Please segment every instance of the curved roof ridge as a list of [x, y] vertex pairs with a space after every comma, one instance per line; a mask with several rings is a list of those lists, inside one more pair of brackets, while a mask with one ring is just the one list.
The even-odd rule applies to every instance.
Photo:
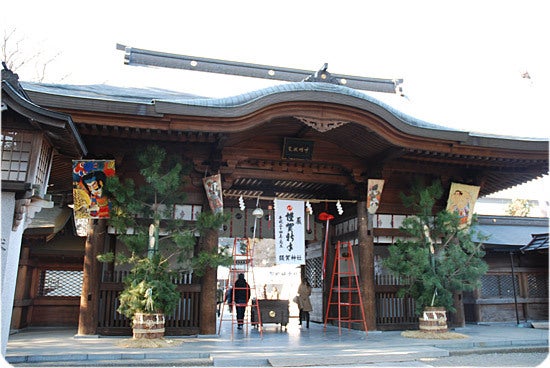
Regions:
[[54, 95], [72, 98], [89, 99], [113, 102], [136, 104], [152, 108], [153, 114], [195, 114], [201, 116], [232, 116], [242, 114], [277, 102], [290, 101], [284, 95], [289, 92], [295, 100], [299, 99], [323, 102], [332, 102], [371, 110], [390, 122], [404, 124], [400, 127], [405, 130], [418, 128], [431, 130], [435, 135], [437, 131], [457, 135], [455, 138], [461, 141], [470, 140], [476, 141], [497, 138], [528, 142], [549, 141], [544, 138], [538, 138], [498, 135], [469, 131], [430, 122], [413, 116], [372, 95], [346, 86], [320, 82], [295, 82], [283, 83], [227, 97], [207, 97], [154, 87], [125, 87], [102, 84], [80, 85], [21, 82], [24, 89], [30, 91], [47, 95]]
[[401, 120], [414, 126], [432, 129], [463, 132], [463, 130], [448, 127], [428, 122], [424, 120], [413, 117], [370, 95], [354, 89], [345, 86], [319, 82], [294, 82], [280, 84], [228, 97], [215, 98], [192, 98], [170, 99], [156, 99], [155, 102], [164, 102], [201, 107], [222, 108], [227, 108], [243, 106], [267, 96], [281, 93], [306, 91], [335, 93], [361, 99], [377, 105], [383, 108]]

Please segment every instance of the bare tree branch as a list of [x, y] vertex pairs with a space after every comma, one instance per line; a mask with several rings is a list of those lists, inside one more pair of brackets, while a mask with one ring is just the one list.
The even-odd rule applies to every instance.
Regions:
[[38, 50], [32, 53], [26, 53], [24, 52], [26, 44], [28, 45], [28, 41], [23, 37], [17, 38], [17, 28], [12, 28], [12, 29], [4, 31], [3, 41], [1, 46], [2, 58], [8, 68], [15, 72], [21, 72], [24, 67], [28, 67], [31, 63], [35, 63], [35, 73], [34, 78], [31, 76], [35, 81], [43, 82], [46, 76], [46, 68], [57, 59], [61, 52], [58, 53], [48, 58], [45, 54], [43, 50]]

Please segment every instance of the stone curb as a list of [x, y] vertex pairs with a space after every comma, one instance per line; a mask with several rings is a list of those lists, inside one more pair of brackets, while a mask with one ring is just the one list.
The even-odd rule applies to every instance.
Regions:
[[310, 366], [318, 360], [319, 365], [364, 364], [378, 362], [387, 362], [410, 361], [424, 357], [465, 355], [474, 354], [508, 353], [513, 352], [549, 352], [549, 344], [537, 340], [529, 345], [525, 343], [521, 344], [496, 343], [492, 346], [479, 346], [487, 343], [481, 343], [476, 346], [435, 346], [431, 349], [412, 353], [394, 354], [364, 354], [353, 357], [336, 357], [334, 361], [324, 357], [302, 359], [298, 357], [278, 358], [247, 358], [245, 354], [241, 357], [223, 358], [218, 357], [214, 358], [208, 353], [172, 353], [168, 354], [156, 353], [94, 354], [82, 354], [10, 356], [6, 359], [8, 363], [13, 364], [35, 363], [74, 362], [93, 364], [102, 362], [121, 363], [132, 365], [131, 362], [150, 360], [161, 360], [167, 362], [178, 362], [182, 367], [184, 362], [199, 366], [276, 366], [281, 367], [296, 366]]

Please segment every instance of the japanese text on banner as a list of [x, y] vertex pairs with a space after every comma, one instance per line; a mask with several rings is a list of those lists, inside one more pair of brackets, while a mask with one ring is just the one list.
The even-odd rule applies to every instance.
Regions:
[[304, 204], [302, 201], [288, 200], [281, 200], [275, 199], [275, 242], [276, 264], [296, 264], [301, 265], [305, 264], [305, 249]]

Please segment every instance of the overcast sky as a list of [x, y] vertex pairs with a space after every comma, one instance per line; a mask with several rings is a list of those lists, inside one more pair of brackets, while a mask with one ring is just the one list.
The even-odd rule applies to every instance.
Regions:
[[[124, 53], [115, 49], [117, 43], [133, 47], [180, 54], [310, 70], [315, 71], [328, 62], [328, 72], [378, 78], [403, 78], [406, 97], [386, 96], [385, 101], [419, 119], [464, 130], [521, 137], [549, 137], [548, 90], [550, 83], [550, 56], [548, 50], [550, 27], [545, 1], [459, 1], [320, 1], [298, 0], [258, 1], [185, 1], [163, 0], [149, 1], [98, 0], [94, 1], [13, 1], [3, 4], [0, 19], [4, 33], [16, 30], [10, 41], [19, 41], [20, 55], [33, 55], [40, 51], [39, 61], [53, 59], [47, 66], [44, 83], [105, 84], [139, 87], [156, 87], [214, 97], [229, 96], [272, 85], [272, 81], [123, 65]], [[31, 81], [36, 78], [32, 63], [18, 71], [21, 79]], [[526, 71], [531, 78], [522, 77]]]

